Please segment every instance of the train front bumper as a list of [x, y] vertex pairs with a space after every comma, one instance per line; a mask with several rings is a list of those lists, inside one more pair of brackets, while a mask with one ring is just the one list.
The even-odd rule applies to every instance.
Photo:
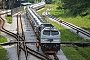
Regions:
[[43, 52], [54, 53], [54, 52], [58, 52], [60, 49], [60, 44], [58, 43], [41, 43], [41, 48]]

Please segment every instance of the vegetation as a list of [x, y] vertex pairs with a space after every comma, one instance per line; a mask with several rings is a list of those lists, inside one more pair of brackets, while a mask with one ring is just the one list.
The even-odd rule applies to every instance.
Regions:
[[82, 48], [84, 47], [79, 47], [67, 46], [61, 46], [61, 50], [62, 49], [69, 60], [90, 60], [90, 46], [88, 47], [86, 47]]
[[83, 47], [85, 48], [81, 47], [78, 47], [77, 51], [79, 51], [77, 52], [85, 58], [87, 59], [85, 60], [90, 60], [90, 55], [89, 57], [90, 53], [90, 46], [88, 47]]
[[46, 8], [51, 8], [56, 9], [58, 6], [54, 4], [46, 4], [46, 6], [45, 4]]
[[[7, 51], [3, 48], [2, 47], [1, 45], [0, 47], [0, 60], [8, 60], [7, 56], [5, 55], [7, 55]], [[6, 42], [8, 40], [6, 38], [0, 35], [0, 43]]]
[[12, 16], [5, 16], [6, 19], [9, 24], [13, 23], [12, 22]]
[[87, 60], [87, 59], [83, 57], [83, 56], [79, 54], [77, 50], [76, 50], [71, 46], [66, 47], [68, 46], [61, 46], [61, 48], [65, 54], [68, 59], [69, 60]]
[[56, 9], [57, 6], [53, 4], [46, 4], [44, 9], [39, 11], [38, 13], [41, 17], [42, 15], [42, 13], [48, 9], [46, 8], [51, 8]]
[[[90, 53], [90, 46], [88, 47], [83, 47], [85, 48], [81, 47], [75, 47], [71, 46], [73, 47], [69, 46], [63, 46], [61, 47], [68, 59], [71, 60], [90, 60], [90, 55], [89, 57]], [[71, 55], [70, 56], [70, 54], [71, 54]], [[75, 56], [76, 55], [78, 56]], [[80, 59], [78, 59], [78, 58], [79, 58]]]
[[[90, 14], [90, 12], [88, 10], [89, 7], [90, 9], [90, 2], [89, 4], [90, 0], [52, 0], [52, 3], [57, 5], [58, 6], [57, 9], [64, 9], [65, 11], [68, 10], [68, 14], [69, 13], [75, 16], [79, 15], [84, 16], [88, 15], [89, 14]], [[51, 2], [50, 0], [48, 1]], [[83, 14], [83, 12], [84, 12], [84, 13]]]
[[0, 43], [7, 42], [7, 39], [3, 36], [0, 35]]
[[3, 48], [0, 46], [0, 60], [8, 60], [7, 56], [5, 55], [7, 55], [7, 51]]
[[90, 8], [90, 2], [89, 4], [90, 0], [61, 0], [63, 4], [63, 8], [66, 9], [67, 9], [74, 15], [79, 15], [79, 14], [83, 15], [87, 15], [89, 13], [87, 12], [83, 14], [82, 13], [86, 11], [87, 11], [88, 8]]

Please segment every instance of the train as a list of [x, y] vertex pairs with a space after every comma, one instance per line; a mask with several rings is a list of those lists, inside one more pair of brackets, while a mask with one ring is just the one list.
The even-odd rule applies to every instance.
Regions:
[[[29, 17], [29, 20], [33, 28], [38, 40], [39, 40], [42, 51], [45, 53], [51, 54], [56, 53], [60, 50], [60, 32], [51, 24], [47, 22], [41, 17], [39, 16], [33, 8], [32, 6], [27, 6], [26, 9], [26, 14], [28, 19]], [[40, 3], [39, 2], [39, 4], [40, 4]], [[43, 4], [42, 3], [42, 5], [43, 5]], [[38, 6], [37, 5], [37, 7], [38, 7]]]

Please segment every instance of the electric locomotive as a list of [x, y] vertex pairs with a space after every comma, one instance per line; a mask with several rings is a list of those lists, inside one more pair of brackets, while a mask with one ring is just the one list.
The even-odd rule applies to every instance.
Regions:
[[29, 20], [31, 23], [37, 36], [37, 40], [38, 38], [41, 46], [42, 51], [45, 53], [51, 53], [49, 54], [53, 53], [57, 53], [60, 49], [60, 32], [53, 26], [49, 23], [46, 22], [34, 11], [32, 7], [28, 6], [27, 7], [26, 11], [27, 17], [31, 20]]

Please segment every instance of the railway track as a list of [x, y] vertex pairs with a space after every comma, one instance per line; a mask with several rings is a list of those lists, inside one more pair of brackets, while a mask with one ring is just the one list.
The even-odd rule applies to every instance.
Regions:
[[64, 21], [51, 15], [50, 16], [49, 12], [46, 11], [44, 14], [46, 15], [44, 16], [47, 16], [55, 20], [56, 21], [57, 21], [62, 24], [71, 28], [77, 31], [77, 35], [79, 33], [81, 33], [87, 36], [88, 37], [90, 37], [90, 32], [87, 31], [74, 25]]
[[20, 13], [18, 14], [17, 15], [17, 36], [18, 40], [16, 41], [23, 41], [23, 43], [18, 42], [17, 44], [17, 48], [18, 60], [20, 60], [20, 54], [21, 50], [20, 47], [22, 46], [25, 50], [24, 54], [25, 53], [26, 60], [27, 60], [27, 54], [26, 45], [24, 39], [25, 41], [25, 35], [24, 34], [22, 22], [21, 17], [21, 13]]
[[[20, 59], [20, 53], [21, 49], [24, 51], [26, 59], [27, 60], [28, 53], [29, 54], [30, 54], [38, 58], [38, 59], [45, 60], [49, 60], [51, 59], [46, 56], [35, 51], [31, 49], [26, 45], [25, 41], [25, 37], [24, 33], [23, 28], [21, 17], [21, 14], [20, 14], [18, 15], [17, 16], [17, 34], [18, 36], [19, 34], [18, 39], [17, 41], [22, 41], [22, 43], [18, 42], [17, 46], [17, 50], [18, 56], [19, 57], [18, 60]], [[21, 39], [19, 36], [23, 37]], [[21, 45], [23, 46], [20, 46]]]
[[3, 27], [5, 22], [5, 21], [0, 15], [0, 31], [1, 31], [10, 35], [11, 36], [12, 36], [17, 39], [17, 35], [7, 30]]
[[[1, 16], [0, 19], [0, 24], [1, 22], [0, 27], [0, 31], [1, 31], [8, 34], [9, 35], [13, 37], [17, 40], [17, 48], [18, 60], [20, 60], [20, 53], [22, 49], [25, 53], [26, 60], [27, 60], [27, 55], [30, 54], [34, 56], [39, 59], [44, 60], [48, 60], [50, 59], [46, 57], [48, 56], [45, 56], [33, 50], [26, 46], [26, 44], [24, 40], [25, 40], [25, 38], [22, 26], [21, 17], [21, 14], [20, 14], [18, 15], [17, 16], [17, 21], [18, 19], [17, 24], [17, 34], [11, 32], [5, 29], [4, 30], [4, 26], [3, 28], [5, 22], [3, 18]], [[20, 22], [21, 24], [21, 25], [19, 24]], [[20, 31], [21, 29], [22, 31]], [[5, 13], [4, 12], [4, 14], [5, 14]], [[2, 15], [3, 15], [3, 14], [2, 13]], [[18, 41], [19, 41], [19, 42], [18, 43]], [[23, 42], [20, 42], [21, 41]]]
[[[21, 41], [25, 39], [22, 26], [21, 19], [21, 15], [17, 15], [17, 21], [18, 19], [17, 23], [17, 27], [18, 25], [17, 30], [17, 34], [11, 32], [7, 30], [3, 27], [5, 22], [5, 21], [0, 15], [0, 24], [1, 22], [0, 27], [0, 31], [1, 31], [8, 34], [9, 35], [15, 38], [17, 41], [17, 48], [18, 60], [20, 60], [20, 53], [21, 49], [20, 48], [22, 44], [25, 50], [26, 51], [27, 51], [25, 47], [26, 46], [24, 40], [23, 43], [19, 42], [18, 41]], [[27, 60], [26, 52], [25, 51], [26, 60]], [[8, 13], [4, 13], [1, 15], [6, 14]], [[20, 17], [19, 18], [19, 16], [20, 16]], [[20, 23], [20, 24], [19, 25], [19, 23]], [[21, 32], [21, 30], [22, 30], [22, 31]]]

